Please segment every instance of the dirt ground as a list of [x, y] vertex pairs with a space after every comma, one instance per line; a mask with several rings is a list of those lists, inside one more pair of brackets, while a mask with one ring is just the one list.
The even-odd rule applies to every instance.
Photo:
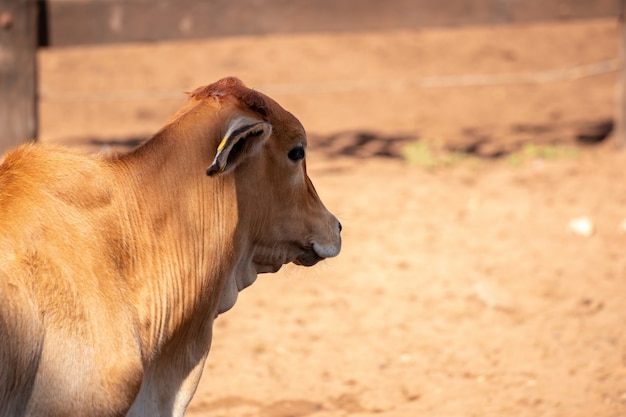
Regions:
[[[191, 416], [331, 417], [384, 416], [626, 416], [626, 228], [626, 153], [615, 151], [615, 137], [593, 145], [586, 143], [604, 137], [614, 114], [618, 33], [615, 21], [594, 21], [477, 28], [230, 38], [190, 42], [42, 50], [39, 57], [41, 73], [41, 141], [64, 143], [90, 150], [137, 144], [156, 130], [185, 100], [183, 92], [230, 74], [265, 92], [299, 117], [311, 135], [308, 170], [323, 200], [344, 224], [344, 249], [340, 256], [310, 270], [290, 265], [274, 275], [263, 275], [241, 294], [236, 307], [216, 320], [214, 342], [199, 389], [187, 413]], [[594, 228], [588, 234], [571, 230], [570, 221], [585, 216]]]

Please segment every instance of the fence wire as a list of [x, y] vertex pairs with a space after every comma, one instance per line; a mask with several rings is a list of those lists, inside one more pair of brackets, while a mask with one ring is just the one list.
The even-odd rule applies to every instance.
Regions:
[[[400, 92], [413, 89], [455, 88], [472, 87], [485, 87], [503, 85], [541, 84], [572, 81], [616, 72], [622, 68], [618, 59], [614, 59], [561, 69], [535, 72], [521, 73], [487, 74], [440, 76], [423, 77], [415, 79], [371, 80], [347, 80], [323, 82], [301, 83], [270, 83], [253, 86], [258, 90], [271, 94], [285, 95], [298, 94], [317, 94], [367, 92]], [[62, 102], [101, 101], [167, 100], [175, 100], [184, 97], [182, 90], [169, 89], [165, 90], [129, 90], [107, 91], [95, 93], [87, 92], [58, 91], [43, 89], [38, 93], [41, 100]]]

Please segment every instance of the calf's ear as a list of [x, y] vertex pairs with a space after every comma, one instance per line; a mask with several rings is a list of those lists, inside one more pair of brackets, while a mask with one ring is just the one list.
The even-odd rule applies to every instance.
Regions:
[[245, 116], [240, 116], [230, 121], [226, 129], [226, 133], [217, 147], [216, 155], [211, 165], [207, 168], [206, 172], [209, 177], [218, 176], [235, 168], [241, 161], [253, 155], [260, 150], [265, 141], [270, 137], [272, 130], [271, 124], [260, 120]]

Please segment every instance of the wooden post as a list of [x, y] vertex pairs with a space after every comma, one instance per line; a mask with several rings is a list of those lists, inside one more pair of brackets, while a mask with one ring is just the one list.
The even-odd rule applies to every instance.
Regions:
[[37, 133], [37, 68], [36, 64], [37, 32], [37, 2], [32, 0], [0, 0], [0, 155], [9, 149], [14, 147], [23, 142], [36, 139]]
[[618, 54], [621, 69], [619, 71], [617, 79], [616, 106], [616, 116], [614, 128], [614, 136], [617, 149], [624, 149], [626, 146], [626, 14], [626, 0], [619, 0], [619, 40], [618, 45], [619, 49]]

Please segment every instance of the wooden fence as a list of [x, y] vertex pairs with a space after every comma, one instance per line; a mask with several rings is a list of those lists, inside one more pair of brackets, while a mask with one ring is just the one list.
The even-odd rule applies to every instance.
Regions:
[[624, 0], [346, 0], [0, 0], [0, 152], [17, 144], [37, 137], [37, 84], [36, 51], [38, 47], [58, 47], [123, 42], [146, 42], [213, 37], [330, 31], [386, 30], [402, 28], [413, 29], [437, 26], [487, 25], [553, 20], [619, 17]]
[[0, 0], [0, 153], [5, 149], [37, 137], [37, 83], [36, 60], [37, 36], [37, 4], [13, 0]]

